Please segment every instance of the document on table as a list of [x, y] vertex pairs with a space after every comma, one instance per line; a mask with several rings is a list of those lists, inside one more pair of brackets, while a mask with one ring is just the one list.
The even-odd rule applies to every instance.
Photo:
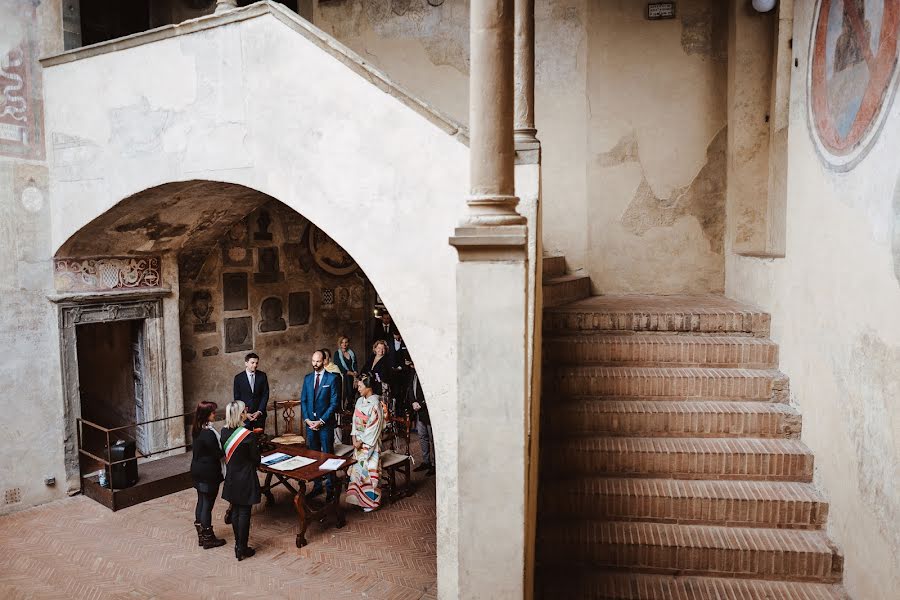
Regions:
[[326, 460], [320, 467], [319, 466], [320, 470], [335, 470], [341, 467], [344, 463], [346, 459], [335, 458]]
[[287, 454], [279, 452], [277, 452], [261, 458], [261, 462], [263, 465], [270, 466], [283, 461], [287, 460], [291, 458], [291, 456]]
[[308, 465], [315, 463], [317, 459], [308, 458], [300, 456], [296, 456], [289, 459], [277, 463], [270, 466], [270, 468], [278, 470], [287, 471], [301, 468]]

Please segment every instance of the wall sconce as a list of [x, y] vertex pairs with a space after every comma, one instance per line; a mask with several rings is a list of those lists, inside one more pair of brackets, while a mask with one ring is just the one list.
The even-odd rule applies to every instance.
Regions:
[[764, 13], [768, 12], [774, 9], [774, 8], [778, 0], [752, 0], [752, 6], [757, 12]]

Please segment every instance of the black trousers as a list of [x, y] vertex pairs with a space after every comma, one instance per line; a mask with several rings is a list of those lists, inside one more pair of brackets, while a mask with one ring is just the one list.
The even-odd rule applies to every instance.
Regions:
[[218, 486], [217, 486], [209, 492], [203, 492], [197, 488], [197, 502], [195, 510], [195, 521], [200, 523], [203, 528], [209, 528], [212, 524], [212, 512], [218, 493]]
[[235, 547], [244, 549], [248, 546], [250, 527], [250, 518], [252, 505], [248, 505], [232, 504], [232, 524], [235, 540]]

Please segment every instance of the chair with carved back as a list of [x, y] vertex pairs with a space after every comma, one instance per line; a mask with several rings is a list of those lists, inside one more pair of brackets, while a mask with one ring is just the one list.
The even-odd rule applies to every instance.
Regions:
[[[411, 480], [412, 457], [410, 453], [411, 420], [408, 414], [398, 416], [386, 414], [385, 425], [382, 435], [381, 466], [381, 482], [386, 499], [395, 500], [410, 495], [413, 491]], [[398, 472], [403, 474], [402, 485], [398, 484], [397, 478]]]

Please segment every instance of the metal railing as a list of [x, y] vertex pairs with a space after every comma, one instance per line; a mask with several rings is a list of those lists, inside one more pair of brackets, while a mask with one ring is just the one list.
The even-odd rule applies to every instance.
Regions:
[[[170, 446], [148, 452], [142, 452], [135, 443], [135, 456], [119, 460], [113, 461], [111, 455], [111, 434], [147, 425], [175, 419], [188, 419], [191, 423], [194, 417], [194, 413], [184, 413], [180, 414], [111, 428], [105, 427], [82, 418], [76, 418], [77, 428], [76, 426], [78, 450], [79, 455], [89, 457], [101, 463], [104, 470], [108, 472], [107, 485], [112, 492], [117, 491], [113, 483], [112, 470], [113, 466], [184, 448], [189, 448], [193, 445], [189, 443]], [[101, 433], [105, 436], [105, 459], [85, 449], [83, 443], [85, 438], [83, 430], [84, 426]], [[84, 479], [86, 475], [82, 473], [80, 478]]]

